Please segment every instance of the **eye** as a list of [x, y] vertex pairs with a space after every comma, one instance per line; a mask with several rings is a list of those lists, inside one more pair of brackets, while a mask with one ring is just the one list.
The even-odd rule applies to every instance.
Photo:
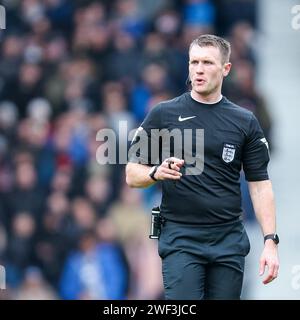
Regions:
[[208, 60], [206, 60], [205, 59], [204, 64], [211, 65], [213, 64], [213, 62]]
[[199, 63], [198, 62], [197, 60], [194, 60], [190, 61], [190, 65], [191, 64], [195, 65]]

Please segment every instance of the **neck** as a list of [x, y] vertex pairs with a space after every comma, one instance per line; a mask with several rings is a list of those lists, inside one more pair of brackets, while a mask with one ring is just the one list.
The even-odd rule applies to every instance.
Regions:
[[191, 97], [195, 100], [202, 103], [211, 104], [219, 102], [222, 98], [222, 96], [221, 92], [212, 93], [212, 94], [205, 96], [198, 93], [193, 90], [191, 92]]

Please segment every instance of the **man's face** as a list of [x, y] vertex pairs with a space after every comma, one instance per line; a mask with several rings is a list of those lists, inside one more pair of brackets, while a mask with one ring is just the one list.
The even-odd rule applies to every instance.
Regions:
[[190, 51], [189, 56], [190, 57], [189, 64], [189, 76], [191, 81], [192, 89], [194, 92], [202, 96], [208, 96], [221, 90], [222, 83], [223, 77], [228, 75], [231, 65], [230, 63], [223, 63], [220, 50], [217, 48], [212, 46], [200, 47], [197, 45], [193, 45]]

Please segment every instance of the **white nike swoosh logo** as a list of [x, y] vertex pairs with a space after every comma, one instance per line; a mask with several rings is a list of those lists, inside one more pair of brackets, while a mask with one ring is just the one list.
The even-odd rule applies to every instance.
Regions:
[[186, 117], [182, 118], [181, 116], [181, 114], [178, 119], [179, 122], [180, 120], [180, 122], [188, 120], [197, 117], [195, 116]]
[[267, 138], [263, 138], [259, 140], [263, 143], [264, 143], [268, 150], [269, 150], [269, 145], [266, 139]]

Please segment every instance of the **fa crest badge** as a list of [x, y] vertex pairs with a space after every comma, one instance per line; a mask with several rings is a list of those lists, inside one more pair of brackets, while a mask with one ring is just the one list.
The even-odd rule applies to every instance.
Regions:
[[234, 159], [236, 149], [235, 145], [230, 144], [226, 143], [224, 143], [223, 148], [222, 158], [225, 163], [229, 163], [233, 161]]

